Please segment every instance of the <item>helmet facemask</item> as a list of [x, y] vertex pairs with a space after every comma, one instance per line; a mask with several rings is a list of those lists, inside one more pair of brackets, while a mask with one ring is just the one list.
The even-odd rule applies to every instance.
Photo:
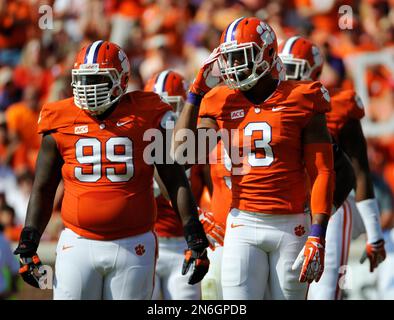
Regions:
[[72, 82], [71, 84], [73, 88], [74, 102], [78, 107], [84, 110], [88, 110], [93, 115], [98, 115], [104, 112], [120, 99], [125, 92], [121, 86], [121, 77], [115, 68], [99, 68], [99, 64], [92, 64], [85, 68], [82, 64], [79, 69], [72, 69]]
[[220, 45], [220, 54], [218, 60], [220, 75], [227, 86], [232, 89], [248, 90], [254, 86], [260, 78], [267, 74], [272, 69], [273, 63], [271, 65], [265, 60], [263, 58], [264, 51], [266, 47], [259, 47], [255, 42], [251, 42], [238, 44], [236, 40], [230, 42], [226, 42]]
[[175, 113], [179, 116], [183, 108], [185, 102], [183, 97], [181, 96], [172, 96], [168, 95], [168, 92], [163, 92], [159, 94], [161, 95], [160, 96], [164, 102], [165, 102], [173, 107]]
[[285, 67], [286, 73], [286, 79], [289, 80], [311, 80], [311, 76], [313, 69], [310, 65], [308, 61], [304, 59], [294, 58], [290, 55], [281, 55], [282, 54], [279, 55]]

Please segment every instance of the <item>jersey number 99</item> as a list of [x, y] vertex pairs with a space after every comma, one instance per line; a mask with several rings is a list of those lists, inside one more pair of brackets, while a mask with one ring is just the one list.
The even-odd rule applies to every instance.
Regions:
[[[127, 182], [133, 177], [134, 173], [132, 150], [133, 145], [131, 140], [127, 137], [111, 137], [105, 143], [105, 159], [102, 159], [102, 143], [96, 138], [83, 138], [77, 141], [75, 148], [76, 155], [76, 159], [80, 164], [89, 165], [92, 171], [88, 173], [84, 172], [83, 167], [76, 166], [74, 172], [76, 179], [82, 182], [97, 182], [102, 176], [102, 163], [108, 161], [112, 163], [123, 163], [126, 169], [121, 173], [117, 173], [114, 167], [107, 167], [105, 170], [105, 176], [112, 182]], [[121, 154], [116, 152], [116, 147], [122, 148]], [[85, 152], [86, 148], [91, 150], [87, 156]]]

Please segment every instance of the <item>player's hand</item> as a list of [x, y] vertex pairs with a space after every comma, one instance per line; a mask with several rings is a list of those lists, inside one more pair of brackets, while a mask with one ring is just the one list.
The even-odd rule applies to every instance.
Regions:
[[320, 279], [324, 270], [324, 264], [325, 244], [321, 237], [309, 236], [304, 246], [293, 265], [291, 270], [296, 270], [302, 265], [301, 271], [299, 279], [300, 282], [306, 282], [311, 283], [314, 279], [317, 283]]
[[39, 288], [40, 278], [45, 275], [45, 271], [40, 271], [42, 264], [36, 252], [37, 251], [40, 235], [37, 230], [31, 227], [26, 227], [22, 230], [18, 246], [14, 252], [15, 255], [20, 255], [20, 266], [19, 273], [22, 277], [25, 282], [34, 287]]
[[189, 221], [184, 227], [185, 238], [188, 246], [188, 248], [185, 252], [185, 257], [182, 268], [182, 275], [186, 275], [190, 268], [193, 266], [192, 273], [189, 278], [188, 283], [192, 285], [200, 282], [208, 271], [209, 267], [209, 261], [206, 250], [209, 244], [200, 221], [196, 218], [192, 217]]
[[187, 282], [191, 285], [195, 284], [201, 281], [209, 270], [209, 266], [210, 262], [207, 255], [205, 248], [203, 252], [199, 252], [190, 249], [185, 251], [185, 258], [183, 264], [182, 271], [182, 275], [186, 275], [192, 265], [193, 265], [193, 271]]
[[190, 88], [190, 92], [197, 95], [203, 96], [222, 81], [219, 75], [214, 75], [212, 71], [216, 61], [220, 55], [219, 48], [215, 48], [208, 58], [204, 61], [203, 65], [199, 71]]
[[368, 257], [370, 264], [370, 272], [373, 272], [375, 268], [377, 268], [379, 264], [385, 260], [386, 256], [386, 252], [384, 247], [385, 241], [382, 239], [376, 242], [372, 243], [368, 243], [366, 244], [366, 248], [363, 255], [360, 260], [361, 265]]
[[204, 211], [199, 208], [199, 219], [202, 224], [203, 227], [207, 238], [209, 242], [209, 247], [213, 250], [215, 250], [216, 246], [223, 246], [225, 231], [225, 227], [222, 223], [215, 221], [213, 214], [210, 212]]

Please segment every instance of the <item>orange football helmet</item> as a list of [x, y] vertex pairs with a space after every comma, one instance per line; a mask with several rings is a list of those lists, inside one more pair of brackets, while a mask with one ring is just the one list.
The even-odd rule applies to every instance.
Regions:
[[276, 64], [277, 56], [277, 38], [274, 31], [268, 24], [257, 18], [253, 17], [246, 18], [242, 17], [232, 22], [222, 34], [219, 48], [220, 52], [218, 60], [218, 64], [221, 76], [225, 84], [233, 89], [248, 90], [254, 86], [260, 78], [269, 73]]
[[322, 70], [323, 64], [323, 56], [319, 48], [307, 39], [299, 36], [294, 36], [283, 42], [279, 49], [279, 56], [285, 65], [286, 73], [286, 78], [289, 80], [293, 79], [296, 80], [318, 80]]
[[81, 109], [88, 110], [91, 114], [96, 115], [101, 114], [117, 101], [119, 100], [126, 91], [130, 70], [130, 66], [129, 61], [124, 51], [114, 43], [100, 40], [96, 41], [85, 47], [78, 53], [72, 72], [72, 83], [74, 99], [74, 103]]
[[174, 107], [174, 111], [178, 114], [181, 112], [186, 98], [186, 88], [185, 81], [182, 75], [174, 71], [170, 70], [166, 70], [156, 74], [149, 79], [146, 84], [144, 88], [145, 91], [152, 91], [156, 93], [167, 103]]

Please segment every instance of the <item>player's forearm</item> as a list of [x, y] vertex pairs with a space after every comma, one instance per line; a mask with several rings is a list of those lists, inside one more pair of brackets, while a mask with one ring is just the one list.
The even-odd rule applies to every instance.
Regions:
[[312, 144], [308, 144], [304, 146], [305, 162], [307, 171], [311, 180], [312, 187], [311, 194], [311, 207], [312, 215], [319, 214], [323, 214], [329, 216], [331, 215], [335, 180], [335, 174], [333, 166], [333, 156], [331, 143], [314, 143]]
[[33, 190], [29, 201], [25, 223], [25, 227], [33, 227], [42, 235], [50, 219], [52, 212], [53, 206], [53, 202], [55, 194], [49, 190], [41, 189], [43, 190]]
[[28, 206], [25, 226], [30, 227], [34, 227], [41, 235], [49, 221], [52, 211], [56, 191], [61, 179], [61, 169], [63, 162], [57, 148], [54, 138], [50, 135], [44, 135], [36, 163], [36, 172], [33, 187]]
[[186, 141], [187, 133], [191, 129], [193, 132], [196, 136], [197, 127], [197, 123], [199, 111], [199, 105], [195, 105], [189, 102], [186, 102], [184, 107], [174, 129], [174, 133], [172, 141], [173, 154], [177, 157], [176, 151], [180, 149], [178, 148]]
[[191, 218], [198, 218], [197, 205], [190, 189], [191, 188], [185, 188], [187, 187], [183, 186], [179, 188], [178, 188], [175, 193], [172, 197], [170, 195], [170, 198], [176, 198], [176, 200], [175, 200], [178, 213], [181, 218], [183, 226], [184, 225], [185, 225], [189, 222]]
[[335, 185], [334, 196], [333, 201], [335, 208], [339, 208], [347, 198], [352, 189], [354, 189], [356, 184], [356, 180], [355, 175], [352, 164], [350, 160], [346, 154], [336, 145], [333, 146], [334, 152], [334, 159], [335, 179]]
[[355, 192], [355, 198], [356, 202], [362, 201], [367, 199], [371, 199], [375, 197], [372, 180], [368, 165], [364, 165], [364, 166], [365, 167], [361, 168], [358, 161], [353, 161], [353, 167], [355, 170], [356, 179]]
[[157, 164], [156, 167], [157, 171], [162, 182], [167, 191], [172, 204], [173, 208], [181, 218], [183, 224], [185, 224], [189, 221], [192, 216], [198, 217], [197, 209], [197, 205], [190, 189], [190, 186], [183, 167], [178, 164]]
[[360, 121], [356, 120], [352, 120], [347, 122], [340, 132], [339, 137], [339, 145], [349, 157], [351, 161], [355, 175], [356, 181], [355, 185], [356, 201], [360, 201], [368, 199], [374, 198], [373, 184], [370, 173], [367, 151], [367, 144], [361, 126]]
[[361, 131], [357, 136], [356, 142], [354, 143], [353, 148], [348, 147], [352, 163], [356, 178], [356, 182], [355, 189], [356, 194], [355, 198], [357, 202], [362, 200], [371, 199], [375, 197], [373, 188], [373, 184], [371, 176], [370, 171], [367, 153], [367, 147], [365, 139]]
[[321, 225], [325, 230], [327, 227], [327, 226], [329, 219], [329, 215], [325, 214], [313, 214], [312, 217], [312, 224], [316, 224]]

